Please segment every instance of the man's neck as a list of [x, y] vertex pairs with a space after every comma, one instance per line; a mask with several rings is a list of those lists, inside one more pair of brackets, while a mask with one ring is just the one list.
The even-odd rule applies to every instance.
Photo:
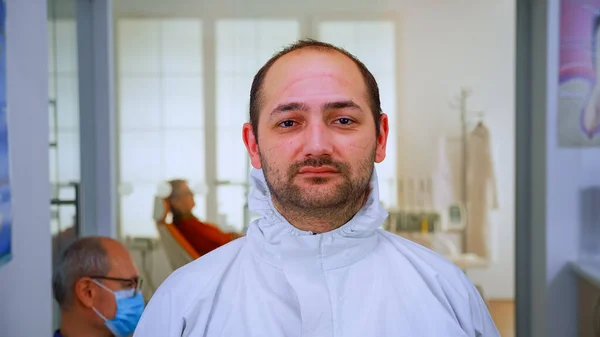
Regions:
[[273, 199], [273, 203], [280, 214], [292, 225], [298, 229], [304, 231], [309, 231], [318, 234], [331, 231], [341, 227], [353, 218], [356, 213], [362, 208], [368, 197], [368, 193], [362, 198], [352, 202], [348, 202], [346, 205], [332, 209], [327, 208], [319, 209], [314, 208], [310, 209], [301, 209], [282, 205]]
[[112, 337], [113, 335], [106, 329], [99, 330], [94, 328], [89, 320], [82, 317], [71, 312], [67, 312], [63, 311], [61, 314], [61, 320], [60, 335], [63, 337], [78, 337], [82, 336], [91, 337]]

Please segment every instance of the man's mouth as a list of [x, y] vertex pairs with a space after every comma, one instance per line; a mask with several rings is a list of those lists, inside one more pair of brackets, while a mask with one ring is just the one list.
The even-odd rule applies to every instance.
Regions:
[[334, 174], [339, 173], [339, 171], [332, 167], [328, 166], [318, 166], [320, 167], [305, 166], [298, 171], [298, 174], [308, 174], [312, 175], [329, 174]]

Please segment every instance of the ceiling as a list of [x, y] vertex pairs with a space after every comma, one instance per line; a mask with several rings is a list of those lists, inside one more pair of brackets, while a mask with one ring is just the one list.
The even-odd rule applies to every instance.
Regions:
[[[290, 0], [286, 1], [276, 0], [113, 0], [113, 7], [115, 16], [139, 17], [143, 16], [162, 17], [176, 16], [181, 17], [200, 17], [209, 14], [218, 14], [222, 16], [247, 16], [254, 17], [259, 16], [316, 14], [327, 13], [381, 13], [398, 12], [405, 10], [407, 6], [416, 6], [409, 0], [311, 0], [298, 1]], [[75, 18], [77, 0], [48, 0], [48, 18]], [[417, 6], [443, 5], [446, 0], [422, 0], [417, 3]]]

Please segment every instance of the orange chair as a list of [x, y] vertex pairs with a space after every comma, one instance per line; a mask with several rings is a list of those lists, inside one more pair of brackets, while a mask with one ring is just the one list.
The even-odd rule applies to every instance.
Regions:
[[163, 248], [173, 270], [177, 269], [186, 264], [196, 259], [200, 256], [198, 253], [183, 236], [174, 225], [165, 223], [165, 197], [155, 196], [154, 201], [153, 217], [156, 225]]
[[200, 257], [200, 255], [189, 243], [178, 230], [175, 225], [157, 222], [156, 224], [163, 247], [169, 261], [173, 270], [175, 270]]
[[190, 256], [193, 260], [194, 260], [200, 257], [200, 255], [194, 248], [181, 233], [174, 224], [166, 224], [163, 226], [166, 226], [168, 230], [175, 239], [179, 244]]

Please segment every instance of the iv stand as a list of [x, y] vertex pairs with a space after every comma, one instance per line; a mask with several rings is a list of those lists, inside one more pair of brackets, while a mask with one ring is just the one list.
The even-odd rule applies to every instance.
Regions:
[[[454, 103], [450, 105], [456, 108], [458, 108], [460, 112], [461, 130], [461, 137], [460, 137], [462, 152], [462, 163], [461, 174], [462, 190], [461, 196], [462, 202], [468, 214], [468, 170], [467, 170], [469, 158], [468, 157], [468, 114], [475, 113], [479, 118], [483, 118], [483, 111], [470, 111], [468, 108], [468, 100], [471, 95], [471, 90], [466, 88], [462, 88], [457, 99], [459, 104]], [[463, 251], [466, 251], [466, 233], [463, 232], [462, 237], [462, 245]], [[468, 216], [465, 216], [465, 226], [468, 226]]]

